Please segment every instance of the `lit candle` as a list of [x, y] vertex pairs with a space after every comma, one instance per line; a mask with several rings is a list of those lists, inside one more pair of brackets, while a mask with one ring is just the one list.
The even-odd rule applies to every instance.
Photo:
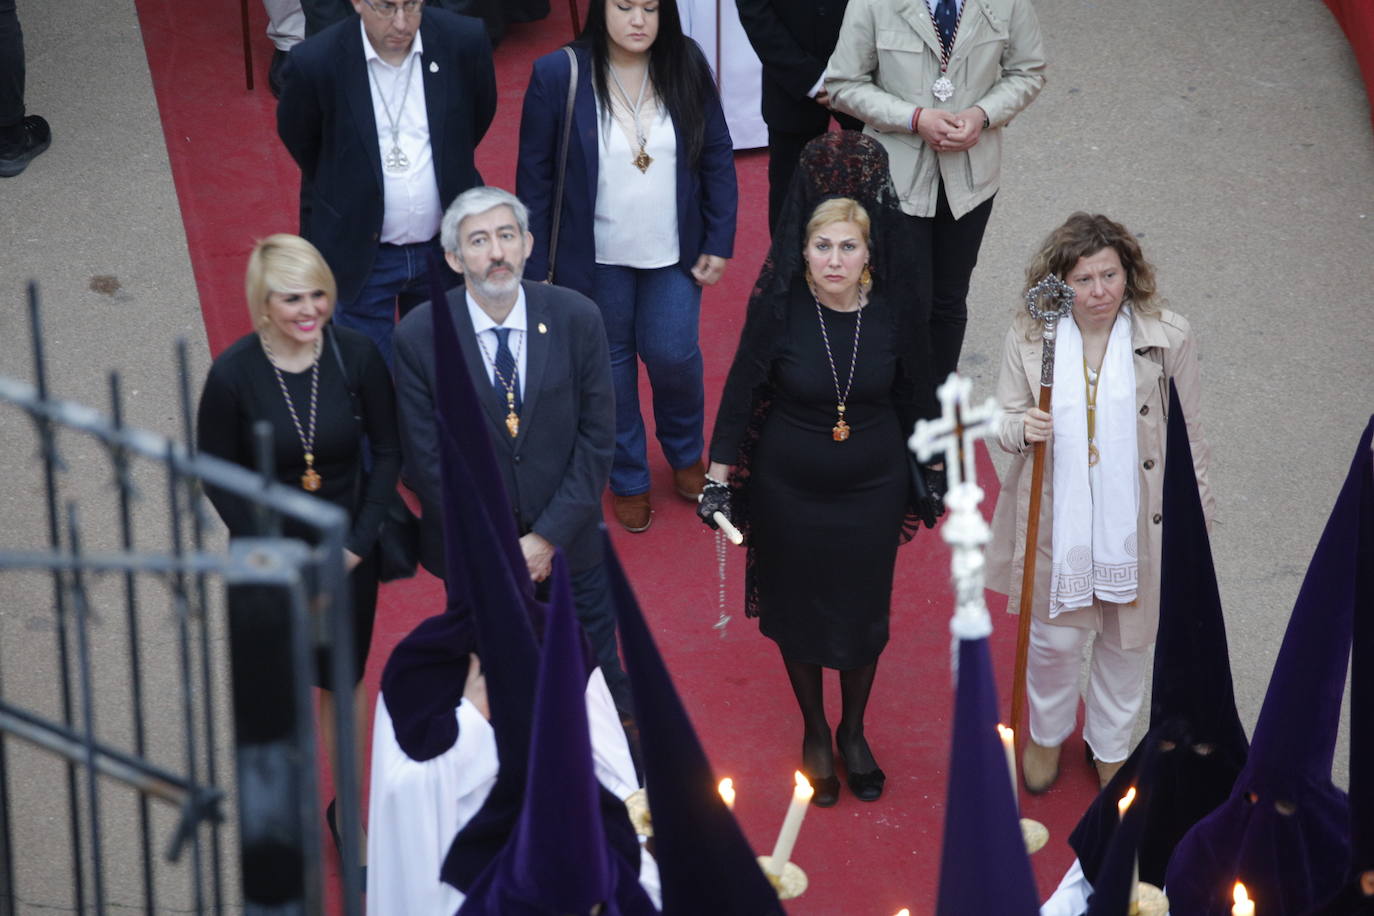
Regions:
[[789, 807], [770, 859], [772, 873], [776, 876], [781, 876], [790, 857], [799, 833], [802, 822], [814, 792], [813, 788], [800, 771], [794, 773], [795, 785], [791, 803]]
[[[1130, 909], [1132, 913], [1138, 912], [1138, 859], [1133, 864], [1130, 900]], [[1124, 822], [1124, 818], [1128, 809], [1136, 797], [1136, 789], [1132, 785], [1118, 802], [1119, 819]]]
[[735, 803], [735, 791], [732, 778], [726, 777], [719, 782], [718, 791], [727, 808], [733, 811]]
[[1010, 775], [1013, 799], [1019, 811], [1019, 796], [1017, 774], [1015, 758], [1015, 734], [1013, 729], [998, 723], [997, 729], [1002, 741]]
[[1241, 882], [1237, 881], [1234, 887], [1233, 894], [1234, 905], [1231, 911], [1232, 916], [1255, 916], [1255, 903], [1249, 899], [1245, 886]]

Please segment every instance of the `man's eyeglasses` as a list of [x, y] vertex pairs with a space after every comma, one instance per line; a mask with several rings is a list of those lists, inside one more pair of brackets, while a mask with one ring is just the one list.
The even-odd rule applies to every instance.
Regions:
[[391, 0], [381, 0], [377, 3], [372, 0], [362, 0], [370, 9], [379, 16], [388, 19], [394, 17], [398, 11], [410, 16], [419, 13], [424, 4], [424, 0], [402, 0], [402, 2], [391, 2]]

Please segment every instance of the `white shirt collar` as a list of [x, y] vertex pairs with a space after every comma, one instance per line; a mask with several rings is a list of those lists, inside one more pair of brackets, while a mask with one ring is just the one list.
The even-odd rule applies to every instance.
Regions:
[[[374, 60], [389, 68], [393, 66], [381, 58], [367, 35], [365, 27], [360, 17], [360, 30], [362, 34], [362, 40], [365, 57], [365, 61], [369, 64]], [[400, 65], [396, 65], [393, 69], [399, 69], [409, 64], [412, 56], [422, 54], [423, 50], [421, 32], [417, 30], [405, 60]]]
[[525, 292], [522, 283], [519, 287], [515, 304], [503, 323], [498, 325], [476, 302], [469, 291], [465, 289], [464, 296], [475, 333], [480, 333], [500, 327], [525, 332], [527, 328], [527, 313]]

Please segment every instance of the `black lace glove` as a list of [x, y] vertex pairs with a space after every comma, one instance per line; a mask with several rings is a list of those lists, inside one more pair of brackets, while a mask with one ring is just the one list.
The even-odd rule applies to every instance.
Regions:
[[697, 509], [698, 516], [707, 526], [714, 530], [719, 527], [713, 517], [716, 512], [722, 512], [726, 518], [730, 520], [730, 506], [731, 492], [730, 487], [726, 484], [707, 478]]
[[933, 529], [939, 517], [944, 514], [945, 508], [943, 498], [947, 488], [947, 479], [944, 469], [935, 469], [917, 461], [913, 455], [910, 460], [910, 465], [913, 487], [912, 508], [918, 519], [929, 529]]

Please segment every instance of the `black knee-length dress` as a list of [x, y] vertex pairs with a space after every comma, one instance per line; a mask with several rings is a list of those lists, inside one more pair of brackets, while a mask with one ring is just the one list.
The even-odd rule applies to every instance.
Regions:
[[[910, 480], [902, 425], [894, 398], [898, 369], [892, 319], [882, 298], [875, 298], [861, 312], [838, 312], [823, 307], [818, 318], [814, 300], [794, 296], [784, 334], [769, 369], [769, 399], [749, 461], [747, 506], [751, 563], [748, 588], [754, 590], [761, 631], [776, 642], [786, 658], [846, 670], [872, 664], [886, 644], [896, 551], [909, 501]], [[824, 320], [841, 392], [846, 386], [859, 321], [858, 354], [844, 416], [851, 430], [848, 440], [835, 441], [837, 391], [819, 324]], [[712, 459], [729, 463], [730, 413], [724, 403], [712, 446]]]

